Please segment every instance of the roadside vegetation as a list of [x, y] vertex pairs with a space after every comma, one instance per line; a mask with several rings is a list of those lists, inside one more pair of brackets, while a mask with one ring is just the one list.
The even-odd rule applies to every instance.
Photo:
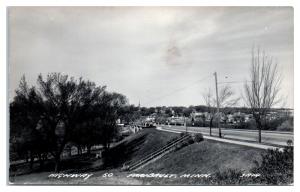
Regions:
[[[293, 184], [293, 147], [290, 142], [281, 150], [260, 150], [248, 147], [208, 141], [204, 141], [198, 145], [194, 144], [166, 156], [155, 163], [147, 166], [140, 171], [142, 173], [169, 173], [176, 174], [180, 176], [185, 175], [210, 174], [210, 178], [191, 178], [180, 177], [171, 179], [153, 179], [143, 178], [143, 182], [151, 182], [152, 184], [165, 185], [186, 185], [190, 184], [199, 185], [288, 185]], [[193, 153], [193, 156], [188, 155]]]
[[254, 175], [260, 175], [257, 177], [243, 177], [243, 171], [235, 169], [229, 169], [225, 171], [216, 173], [214, 179], [212, 180], [212, 184], [223, 185], [247, 185], [251, 184], [258, 185], [289, 185], [293, 184], [293, 179], [294, 181], [293, 175], [294, 169], [293, 154], [294, 150], [290, 141], [287, 146], [282, 150], [277, 149], [275, 150], [269, 150], [265, 153], [261, 153], [261, 162], [255, 161], [255, 166], [249, 171]]
[[[255, 166], [255, 161], [260, 162], [262, 158], [260, 154], [266, 151], [248, 147], [212, 141], [208, 140], [205, 140], [201, 142], [192, 144], [174, 152], [166, 155], [154, 163], [152, 163], [139, 170], [139, 173], [162, 173], [166, 174], [169, 173], [181, 175], [182, 174], [212, 174], [225, 171], [229, 169], [236, 169], [248, 172]], [[152, 184], [160, 184], [164, 185], [171, 184], [187, 184], [206, 185], [209, 181], [208, 179], [190, 178], [181, 178], [171, 179], [144, 179], [145, 181], [152, 182]]]

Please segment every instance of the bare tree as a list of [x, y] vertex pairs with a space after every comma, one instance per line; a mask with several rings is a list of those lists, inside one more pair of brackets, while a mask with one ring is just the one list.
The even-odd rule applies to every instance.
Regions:
[[214, 117], [213, 113], [214, 115], [215, 113], [215, 108], [213, 107], [215, 103], [214, 101], [215, 101], [212, 96], [211, 89], [208, 89], [208, 91], [204, 93], [203, 93], [202, 97], [203, 95], [203, 99], [209, 110], [210, 118], [209, 116], [210, 122], [210, 136], [212, 136], [212, 124]]
[[246, 104], [250, 107], [258, 129], [258, 140], [261, 144], [261, 130], [263, 126], [262, 122], [264, 121], [268, 112], [270, 111], [271, 107], [280, 102], [281, 98], [278, 97], [279, 95], [280, 86], [281, 82], [281, 78], [277, 67], [277, 63], [274, 62], [272, 57], [266, 55], [264, 51], [262, 51], [258, 48], [252, 48], [252, 56], [250, 70], [250, 81], [245, 82], [244, 87], [245, 93], [244, 97]]
[[[240, 98], [238, 97], [234, 97], [235, 94], [231, 87], [228, 85], [224, 85], [219, 91], [218, 96], [219, 94], [219, 99], [220, 111], [224, 113], [226, 112], [225, 110], [237, 104]], [[210, 89], [208, 89], [208, 91], [202, 95], [205, 103], [208, 106], [210, 115], [210, 136], [212, 135], [212, 131], [213, 121], [215, 118], [220, 118], [220, 114], [217, 114], [216, 105], [216, 100], [213, 96]], [[220, 126], [219, 129], [219, 137], [222, 137], [221, 130]]]

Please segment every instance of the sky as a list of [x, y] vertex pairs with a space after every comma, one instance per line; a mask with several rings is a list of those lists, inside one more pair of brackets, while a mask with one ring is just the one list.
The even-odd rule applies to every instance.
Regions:
[[[25, 75], [26, 79], [30, 85], [35, 85], [38, 74], [46, 75], [51, 72], [60, 72], [77, 78], [81, 77], [94, 82], [98, 85], [106, 85], [108, 90], [124, 94], [128, 99], [130, 104], [145, 106], [179, 106], [200, 105], [204, 104], [202, 95], [210, 90], [214, 93], [215, 85], [214, 72], [218, 73], [218, 82], [236, 82], [234, 83], [219, 83], [219, 89], [226, 85], [230, 85], [235, 93], [235, 97], [243, 97], [243, 83], [250, 77], [251, 51], [253, 46], [259, 47], [276, 60], [282, 79], [280, 95], [286, 100], [281, 106], [294, 108], [294, 36], [293, 9], [289, 7], [9, 7], [8, 12], [8, 56], [9, 78], [9, 95], [10, 101], [14, 96], [22, 75]], [[243, 98], [238, 105], [244, 106]]]

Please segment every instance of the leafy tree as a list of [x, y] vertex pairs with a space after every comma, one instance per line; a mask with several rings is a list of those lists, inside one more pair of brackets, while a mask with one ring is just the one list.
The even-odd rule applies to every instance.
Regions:
[[[38, 87], [28, 88], [25, 78], [22, 79], [18, 90], [16, 90], [16, 96], [11, 104], [11, 136], [15, 136], [19, 135], [20, 140], [29, 144], [31, 151], [50, 152], [53, 156], [55, 160], [55, 170], [57, 173], [60, 169], [61, 154], [65, 146], [68, 142], [74, 142], [81, 146], [90, 146], [94, 144], [102, 143], [105, 147], [109, 147], [109, 144], [117, 131], [116, 126], [116, 120], [119, 114], [120, 108], [127, 103], [125, 96], [117, 93], [108, 93], [105, 86], [96, 86], [94, 82], [85, 81], [80, 77], [77, 81], [72, 77], [58, 73], [52, 73], [47, 75], [46, 80], [40, 74], [37, 81]], [[20, 131], [22, 128], [26, 130], [26, 134], [21, 135]], [[42, 149], [36, 149], [32, 146], [38, 146]], [[37, 142], [42, 142], [43, 144], [36, 145]]]
[[11, 157], [16, 152], [19, 158], [25, 158], [27, 162], [30, 157], [30, 166], [32, 169], [33, 162], [35, 157], [38, 157], [40, 162], [41, 168], [43, 167], [43, 160], [46, 158], [48, 153], [51, 149], [51, 145], [46, 141], [46, 132], [41, 128], [42, 120], [41, 122], [42, 105], [41, 107], [42, 100], [41, 96], [36, 92], [36, 88], [34, 87], [29, 88], [26, 81], [24, 76], [20, 80], [19, 88], [16, 92], [16, 97], [14, 98], [14, 102], [10, 103], [10, 143], [11, 145], [10, 152]]

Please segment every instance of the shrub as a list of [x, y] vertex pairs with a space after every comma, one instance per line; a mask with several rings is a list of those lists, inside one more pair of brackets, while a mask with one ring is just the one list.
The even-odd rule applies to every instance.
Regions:
[[194, 141], [198, 143], [204, 140], [203, 135], [201, 133], [197, 133], [196, 135], [195, 133], [194, 140]]
[[293, 121], [289, 120], [287, 120], [285, 121], [278, 126], [277, 129], [277, 130], [282, 131], [293, 131]]
[[258, 162], [255, 162], [257, 166], [251, 170], [253, 173], [257, 173], [261, 174], [260, 181], [262, 183], [270, 184], [275, 185], [285, 184], [289, 184], [293, 183], [293, 147], [291, 143], [292, 142], [288, 142], [288, 146], [286, 146], [283, 150], [283, 151], [278, 149], [274, 150], [268, 150], [267, 153], [262, 155], [262, 161], [260, 166]]
[[293, 117], [279, 117], [281, 118], [277, 118], [272, 120], [268, 120], [265, 122], [263, 122], [263, 129], [270, 130], [275, 130], [280, 126], [286, 121], [290, 121], [288, 122], [293, 123]]
[[180, 135], [180, 137], [182, 137], [187, 134], [185, 132], [181, 132]]
[[183, 147], [182, 143], [180, 143], [176, 145], [175, 150], [176, 151], [182, 148], [183, 148]]
[[188, 144], [193, 144], [195, 142], [193, 138], [189, 138], [188, 140]]
[[293, 183], [293, 148], [292, 143], [293, 142], [289, 141], [287, 146], [282, 150], [277, 149], [273, 150], [269, 150], [265, 153], [262, 153], [262, 162], [259, 164], [256, 160], [255, 162], [256, 166], [250, 170], [250, 173], [260, 175], [257, 177], [245, 177], [241, 178], [243, 171], [240, 170], [228, 169], [222, 172], [219, 171], [213, 174], [211, 181], [210, 179], [210, 184], [225, 185], [235, 185], [239, 184], [240, 185], [244, 184], [249, 185], [249, 184], [270, 185], [287, 185]]
[[229, 169], [222, 171], [223, 172], [219, 171], [217, 172], [212, 175], [211, 184], [218, 185], [235, 185], [239, 184], [243, 182], [243, 179], [241, 178], [242, 174], [242, 171], [234, 169]]
[[188, 139], [190, 140], [186, 140], [176, 145], [175, 150], [176, 151], [182, 148], [194, 143], [193, 139]]
[[182, 148], [189, 145], [189, 142], [187, 141], [185, 141], [181, 144]]

